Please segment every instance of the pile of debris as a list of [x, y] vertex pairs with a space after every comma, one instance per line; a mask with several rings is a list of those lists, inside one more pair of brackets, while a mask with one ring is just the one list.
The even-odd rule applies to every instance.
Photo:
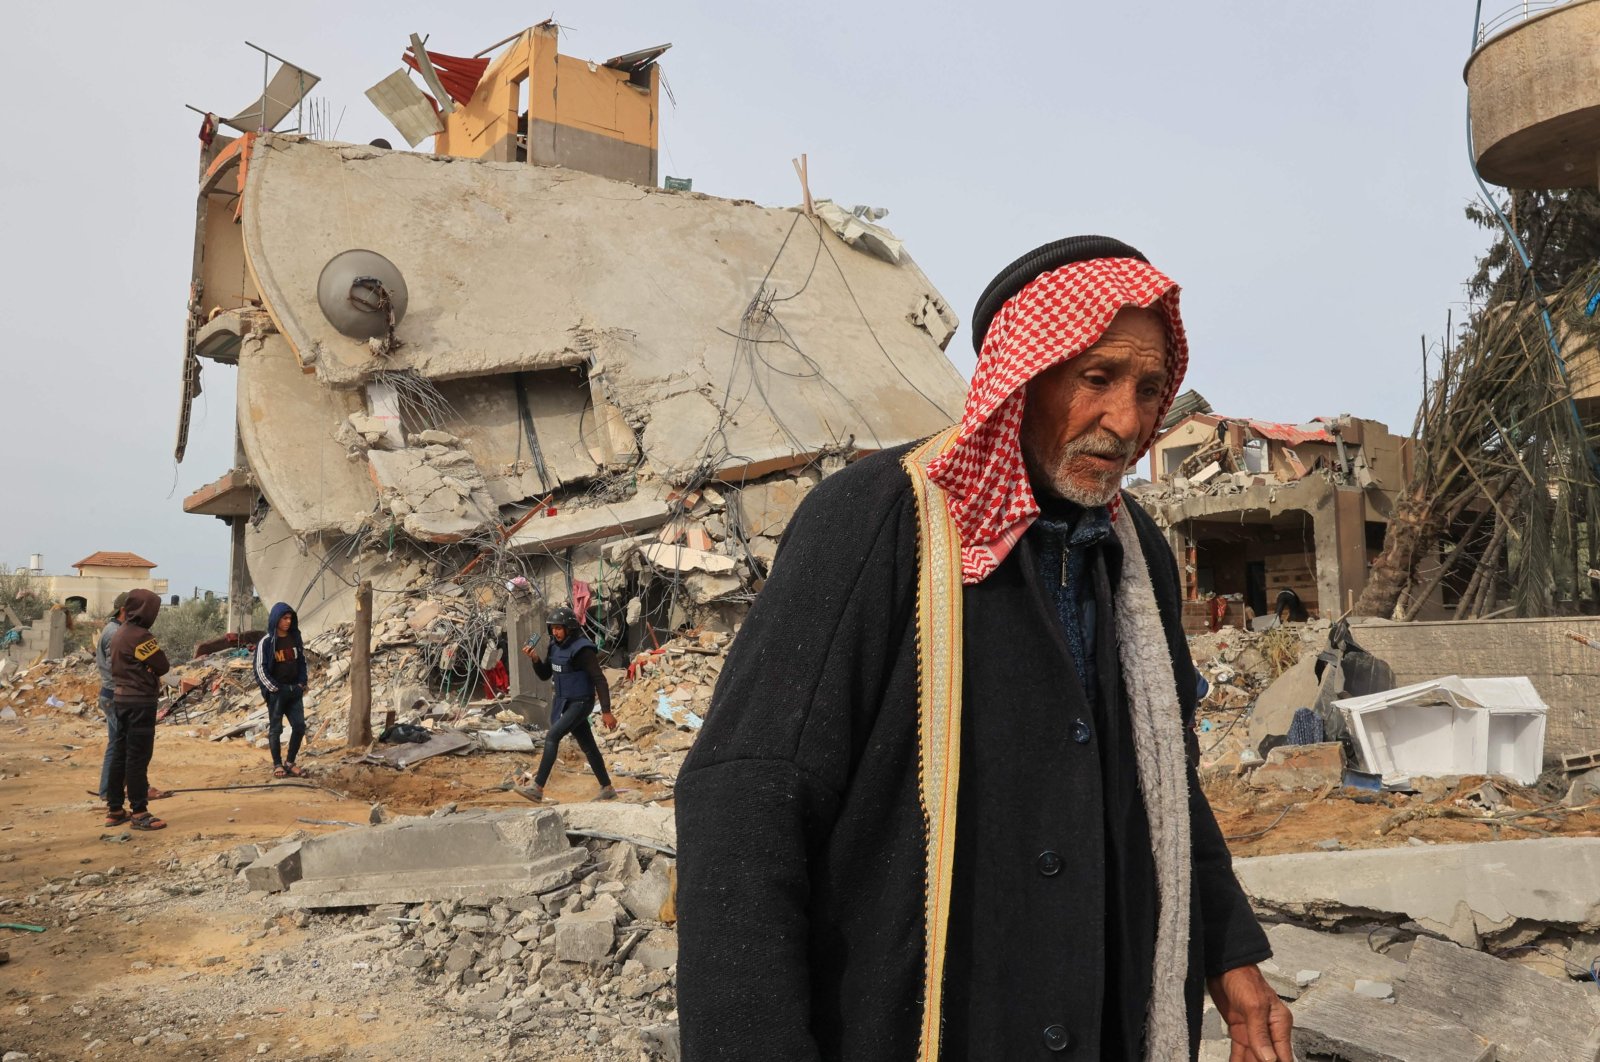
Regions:
[[264, 853], [244, 845], [228, 857], [248, 889], [271, 895], [303, 925], [312, 911], [362, 911], [371, 941], [363, 955], [379, 971], [399, 971], [435, 987], [443, 1007], [510, 1031], [556, 1038], [577, 1032], [591, 1044], [675, 1052], [675, 830], [670, 807], [575, 804], [553, 810], [455, 813], [448, 807], [430, 817], [400, 819], [312, 838], [293, 838]]
[[1200, 701], [1197, 722], [1204, 762], [1211, 763], [1249, 747], [1245, 725], [1262, 694], [1301, 660], [1313, 660], [1319, 647], [1326, 642], [1329, 625], [1325, 620], [1299, 624], [1284, 624], [1262, 632], [1227, 626], [1216, 632], [1189, 636], [1189, 645], [1197, 672], [1204, 681], [1205, 692]]
[[[403, 769], [434, 756], [478, 751], [531, 753], [541, 749], [548, 693], [537, 687], [518, 698], [511, 695], [508, 670], [520, 661], [505, 659], [504, 640], [496, 635], [506, 616], [486, 594], [483, 603], [456, 583], [395, 596], [376, 610], [370, 659], [374, 745], [364, 758], [368, 764]], [[712, 691], [733, 638], [729, 632], [693, 629], [633, 657], [624, 668], [606, 668], [620, 729], [614, 733], [595, 728], [614, 774], [642, 782], [673, 786], [682, 762], [709, 709]], [[265, 749], [269, 719], [255, 680], [249, 638], [176, 666], [168, 675], [159, 720], [191, 728], [215, 741], [239, 740]], [[335, 753], [347, 743], [351, 700], [352, 625], [341, 624], [312, 637], [307, 644], [310, 681], [304, 697], [311, 758]], [[85, 716], [96, 711], [97, 675], [91, 654], [79, 651], [0, 678], [0, 713], [15, 713], [10, 699], [60, 683], [61, 696], [50, 695], [48, 706]], [[487, 689], [482, 677], [504, 662], [502, 685]], [[562, 749], [566, 761], [577, 767], [581, 755], [575, 746]]]

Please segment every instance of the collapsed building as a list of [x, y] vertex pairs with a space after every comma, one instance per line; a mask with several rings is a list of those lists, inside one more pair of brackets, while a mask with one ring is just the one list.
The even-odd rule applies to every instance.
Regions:
[[[403, 59], [434, 91], [430, 97], [398, 71], [368, 93], [409, 139], [436, 136], [434, 155], [333, 142], [235, 120], [232, 138], [209, 116], [203, 130], [177, 453], [184, 459], [190, 408], [207, 365], [234, 367], [238, 433], [221, 477], [184, 500], [186, 512], [222, 519], [232, 531], [231, 629], [246, 625], [251, 594], [296, 605], [309, 637], [354, 618], [356, 584], [369, 581], [378, 593], [449, 596], [473, 618], [433, 637], [443, 663], [487, 664], [542, 627], [546, 608], [573, 599], [606, 649], [648, 647], [689, 624], [730, 631], [763, 581], [792, 510], [819, 479], [861, 454], [915, 440], [958, 417], [966, 384], [943, 352], [958, 322], [932, 284], [888, 232], [828, 202], [784, 210], [657, 186], [659, 47], [597, 64], [558, 54], [554, 22], [515, 34], [491, 59], [462, 60], [413, 44]], [[282, 118], [293, 105], [267, 87], [260, 119]], [[532, 681], [531, 669], [512, 652], [514, 689]], [[316, 78], [301, 71], [279, 80], [302, 87]]]
[[1411, 476], [1412, 441], [1393, 435], [1383, 423], [1347, 415], [1297, 425], [1219, 415], [1192, 390], [1179, 397], [1150, 450], [1150, 482], [1134, 487], [1134, 496], [1168, 533], [1186, 586], [1185, 624], [1191, 635], [1224, 625], [1245, 626], [1250, 619], [1275, 613], [1280, 593], [1291, 591], [1310, 616], [1337, 616], [1364, 586], [1369, 562], [1379, 551], [1399, 493]]

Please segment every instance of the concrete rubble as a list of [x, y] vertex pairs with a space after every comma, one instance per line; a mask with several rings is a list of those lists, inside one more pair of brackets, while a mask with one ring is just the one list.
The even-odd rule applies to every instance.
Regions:
[[278, 898], [284, 906], [319, 909], [444, 900], [483, 903], [552, 891], [570, 883], [572, 870], [586, 859], [586, 852], [567, 843], [560, 816], [553, 811], [469, 812], [443, 818], [402, 819], [300, 842], [292, 851], [275, 850], [245, 869], [252, 882], [266, 879], [263, 870], [270, 867], [288, 891]]
[[1330, 924], [1375, 917], [1409, 921], [1469, 948], [1524, 934], [1526, 926], [1553, 927], [1571, 933], [1600, 929], [1600, 838], [1583, 837], [1280, 855], [1235, 860], [1235, 871], [1258, 911]]
[[[205, 154], [192, 313], [196, 335], [210, 337], [217, 321], [235, 321], [227, 345], [196, 340], [184, 354], [195, 380], [208, 359], [238, 367], [238, 491], [198, 490], [185, 507], [226, 521], [233, 532], [235, 592], [297, 604], [305, 631], [318, 635], [352, 619], [355, 573], [388, 593], [452, 578], [474, 564], [472, 593], [509, 615], [524, 607], [530, 626], [584, 581], [608, 640], [631, 653], [691, 625], [730, 631], [767, 575], [789, 515], [820, 477], [861, 455], [918, 439], [958, 418], [966, 385], [943, 351], [957, 324], [937, 290], [887, 230], [825, 205], [821, 216], [639, 186], [609, 175], [322, 142], [295, 135], [269, 134], [233, 142], [222, 136]], [[317, 301], [321, 271], [350, 247], [353, 231], [405, 299], [381, 350], [338, 329], [347, 299], [329, 309]], [[205, 214], [226, 199], [239, 224], [205, 224]], [[328, 192], [354, 183], [366, 191], [352, 200]]]

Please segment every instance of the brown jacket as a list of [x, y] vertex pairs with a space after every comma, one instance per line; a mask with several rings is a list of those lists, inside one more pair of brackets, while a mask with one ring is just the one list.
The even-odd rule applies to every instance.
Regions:
[[138, 706], [155, 705], [161, 693], [160, 679], [170, 668], [169, 660], [150, 631], [160, 610], [160, 598], [150, 590], [138, 589], [130, 592], [125, 608], [126, 620], [111, 640], [110, 653], [115, 702]]

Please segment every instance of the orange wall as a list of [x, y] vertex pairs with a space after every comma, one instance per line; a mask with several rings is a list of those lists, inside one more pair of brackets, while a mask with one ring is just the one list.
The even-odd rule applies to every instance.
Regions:
[[[443, 118], [446, 129], [435, 137], [436, 153], [473, 158], [489, 157], [517, 131], [517, 82], [526, 80], [524, 102], [531, 120], [542, 120], [602, 135], [655, 150], [659, 144], [656, 111], [660, 69], [651, 67], [648, 92], [628, 84], [628, 73], [559, 54], [556, 27], [534, 26], [502, 51], [489, 66], [471, 100]], [[503, 162], [513, 158], [502, 149]]]

